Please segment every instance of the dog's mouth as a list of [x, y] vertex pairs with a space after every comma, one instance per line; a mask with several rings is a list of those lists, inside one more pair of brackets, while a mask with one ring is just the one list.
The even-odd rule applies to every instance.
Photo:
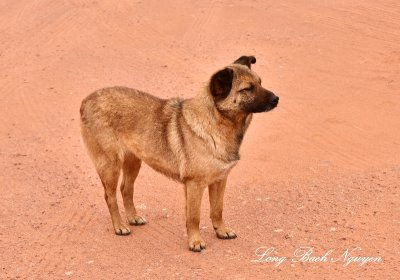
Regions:
[[267, 106], [266, 110], [263, 112], [267, 112], [272, 110], [278, 106], [278, 102], [273, 102], [275, 103], [269, 103]]

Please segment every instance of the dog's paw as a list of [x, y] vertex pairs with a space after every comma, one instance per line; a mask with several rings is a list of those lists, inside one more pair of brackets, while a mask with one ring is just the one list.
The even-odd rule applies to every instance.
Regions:
[[194, 252], [201, 252], [201, 250], [206, 248], [206, 244], [202, 238], [200, 237], [189, 238], [189, 250], [193, 251]]
[[115, 227], [114, 226], [115, 232], [116, 233], [114, 234], [123, 236], [125, 235], [129, 235], [131, 233], [130, 229], [125, 225], [121, 224], [119, 225]]
[[143, 217], [136, 215], [132, 216], [134, 217], [128, 218], [128, 221], [131, 226], [132, 225], [138, 226], [143, 225], [147, 223], [145, 219]]
[[231, 229], [227, 227], [224, 227], [220, 228], [215, 228], [215, 231], [218, 238], [223, 239], [233, 239], [237, 237], [236, 233]]

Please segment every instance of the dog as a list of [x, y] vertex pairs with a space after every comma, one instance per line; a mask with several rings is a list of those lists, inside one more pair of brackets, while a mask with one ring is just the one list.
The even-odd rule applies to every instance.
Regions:
[[255, 56], [242, 56], [231, 64], [213, 74], [204, 89], [195, 97], [188, 99], [162, 99], [138, 90], [124, 87], [113, 87], [100, 89], [86, 97], [82, 102], [80, 110], [81, 120], [81, 134], [90, 157], [101, 180], [105, 193], [105, 198], [116, 235], [130, 235], [130, 229], [120, 216], [116, 196], [117, 186], [121, 170], [123, 175], [120, 187], [128, 223], [132, 225], [143, 225], [147, 221], [137, 213], [133, 200], [134, 186], [142, 161], [155, 170], [183, 184], [186, 198], [186, 224], [189, 249], [198, 253], [207, 246], [200, 234], [199, 226], [201, 201], [204, 189], [208, 187], [210, 204], [210, 218], [218, 238], [225, 239], [237, 238], [235, 232], [225, 224], [222, 216], [224, 192], [228, 174], [240, 159], [239, 152], [243, 137], [252, 119], [253, 114], [270, 111], [278, 105], [279, 97], [272, 92], [262, 87], [260, 77], [250, 68], [256, 61]]

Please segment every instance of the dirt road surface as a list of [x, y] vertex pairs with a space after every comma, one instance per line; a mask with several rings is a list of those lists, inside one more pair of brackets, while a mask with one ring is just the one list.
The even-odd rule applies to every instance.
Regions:
[[[400, 196], [400, 5], [398, 1], [285, 1], [85, 1], [20, 1], [2, 0], [0, 7], [0, 279], [396, 279], [400, 273]], [[142, 168], [136, 184], [135, 203], [149, 222], [145, 227], [133, 227], [131, 236], [122, 237], [114, 235], [100, 182], [82, 144], [79, 129], [79, 108], [81, 100], [92, 91], [105, 86], [122, 85], [137, 88], [162, 97], [191, 97], [204, 85], [211, 74], [243, 54], [256, 55], [257, 63], [253, 68], [263, 79], [263, 84], [281, 97], [279, 107], [272, 112], [255, 116], [241, 149], [242, 160], [231, 173], [226, 194], [225, 217], [240, 237], [229, 241], [216, 239], [208, 215], [208, 199], [206, 193], [203, 202], [201, 228], [208, 247], [200, 255], [189, 251], [186, 242], [182, 186], [158, 174], [146, 166]], [[314, 256], [323, 256], [330, 248], [337, 259], [348, 249], [361, 248], [350, 255], [380, 257], [382, 262], [346, 264], [342, 261], [296, 262], [291, 259], [296, 249], [303, 246], [315, 248]], [[281, 265], [253, 261], [261, 259], [255, 254], [258, 247], [275, 248], [271, 256], [289, 257]]]

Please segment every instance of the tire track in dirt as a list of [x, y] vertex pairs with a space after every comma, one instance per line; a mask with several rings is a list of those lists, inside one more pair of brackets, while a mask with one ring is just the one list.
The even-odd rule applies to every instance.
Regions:
[[[78, 199], [61, 199], [59, 206], [69, 210], [63, 213], [62, 219], [58, 220], [56, 224], [48, 225], [49, 228], [48, 233], [44, 234], [39, 242], [43, 245], [35, 252], [40, 258], [40, 260], [28, 274], [38, 276], [43, 275], [47, 272], [53, 273], [58, 273], [64, 266], [68, 266], [69, 260], [76, 257], [74, 250], [63, 250], [64, 247], [74, 244], [78, 247], [79, 234], [74, 234], [77, 232], [84, 234], [88, 234], [88, 229], [92, 228], [95, 214], [89, 204], [84, 199], [85, 196], [79, 196]], [[72, 180], [66, 188], [71, 188], [76, 185], [80, 182]], [[66, 195], [66, 197], [71, 196], [77, 196], [77, 193], [72, 193]], [[60, 186], [53, 191], [57, 191], [66, 192], [60, 190]]]
[[[112, 34], [120, 45], [131, 44], [139, 54], [141, 54], [139, 59], [135, 59], [135, 65], [142, 69], [152, 72], [154, 63], [149, 63], [145, 58], [150, 56], [152, 60], [158, 61], [156, 64], [162, 65], [168, 62], [179, 65], [184, 64], [184, 60], [191, 57], [190, 52], [184, 47], [174, 43], [173, 51], [169, 52], [159, 53], [159, 44], [169, 44], [165, 47], [169, 49], [171, 42], [171, 37], [161, 32], [154, 27], [149, 19], [149, 15], [143, 14], [137, 19], [128, 17], [132, 12], [132, 7], [129, 9], [125, 9], [122, 11], [117, 10], [113, 13], [117, 13], [121, 16], [117, 21], [109, 19], [109, 15], [106, 13], [99, 13], [99, 21], [102, 25], [102, 29], [107, 30], [107, 33]], [[179, 75], [185, 75], [184, 70], [180, 67], [178, 67], [173, 70]], [[131, 26], [134, 28], [134, 32], [126, 32], [126, 29], [120, 27], [123, 26]], [[150, 43], [148, 42], [158, 42], [158, 44]]]
[[[345, 136], [329, 129], [323, 121], [319, 124], [315, 125], [304, 121], [304, 115], [302, 112], [283, 106], [279, 108], [283, 116], [290, 115], [290, 118], [284, 118], [279, 121], [279, 127], [284, 127], [285, 131], [289, 132], [293, 131], [297, 132], [301, 131], [303, 133], [296, 133], [296, 136], [300, 137], [309, 148], [316, 149], [323, 155], [327, 157], [333, 156], [335, 159], [335, 164], [343, 164], [350, 167], [363, 168], [368, 167], [373, 157], [371, 154], [366, 155], [362, 149], [354, 149], [358, 146], [354, 141], [350, 140]], [[278, 129], [273, 127], [269, 128], [273, 130]]]
[[[203, 44], [208, 41], [205, 39], [207, 32], [205, 32], [215, 28], [215, 23], [216, 17], [222, 8], [222, 6], [219, 6], [216, 2], [212, 2], [208, 7], [204, 7], [200, 8], [201, 12], [196, 14], [196, 16], [191, 25], [183, 35], [181, 41], [186, 43], [185, 45], [187, 49], [191, 50], [192, 53], [196, 54], [200, 54], [202, 49], [204, 48]], [[199, 62], [205, 58], [203, 57], [197, 57], [198, 61]]]
[[[61, 11], [55, 14], [46, 14], [46, 17], [51, 19], [49, 20], [44, 20], [44, 17], [39, 19], [35, 19], [31, 11], [35, 9], [34, 4], [30, 5], [25, 5], [23, 9], [15, 17], [13, 21], [16, 22], [9, 28], [18, 29], [19, 22], [23, 22], [29, 20], [36, 20], [36, 29], [32, 31], [28, 28], [22, 32], [29, 34], [19, 43], [18, 46], [14, 46], [13, 51], [6, 54], [10, 62], [11, 61], [15, 61], [18, 56], [25, 51], [30, 50], [29, 46], [40, 47], [42, 49], [47, 49], [44, 47], [48, 46], [48, 43], [54, 41], [57, 37], [51, 36], [58, 33], [52, 32], [54, 30], [64, 30], [63, 24], [74, 18], [73, 9], [69, 8], [63, 8], [66, 6], [61, 3], [51, 2], [52, 8], [56, 10], [60, 9]], [[44, 4], [40, 7], [36, 7], [36, 9], [44, 8], [47, 4]]]
[[[300, 138], [306, 144], [307, 149], [318, 150], [320, 155], [326, 158], [334, 158], [335, 165], [346, 166], [351, 168], [362, 169], [370, 167], [381, 155], [382, 151], [378, 149], [370, 150], [366, 154], [365, 149], [367, 142], [374, 140], [369, 136], [361, 138], [360, 137], [356, 138], [353, 131], [357, 131], [359, 130], [348, 124], [341, 124], [341, 126], [347, 127], [348, 133], [336, 132], [332, 130], [336, 126], [330, 127], [324, 122], [317, 125], [307, 125], [304, 121], [304, 116], [291, 110], [291, 120], [287, 121], [284, 119], [280, 121], [280, 127], [285, 127], [285, 131], [290, 132], [296, 132], [296, 136]], [[284, 111], [283, 106], [280, 110]]]
[[[281, 122], [293, 131], [303, 131], [307, 133], [298, 133], [304, 141], [308, 142], [312, 139], [310, 146], [324, 153], [337, 157], [338, 163], [358, 168], [370, 167], [381, 155], [382, 149], [371, 149], [365, 152], [366, 144], [374, 140], [366, 132], [358, 133], [358, 128], [346, 122], [338, 124], [329, 124], [323, 123], [316, 125], [306, 124], [303, 113], [292, 110], [283, 114], [290, 115], [294, 122], [289, 124], [285, 119]], [[318, 17], [319, 24], [326, 30], [334, 30], [335, 37], [340, 41], [346, 41], [349, 37], [350, 31], [360, 29], [364, 32], [364, 42], [366, 37], [371, 43], [381, 39], [381, 37], [390, 37], [394, 43], [397, 32], [383, 34], [378, 32], [379, 28], [385, 29], [386, 24], [383, 22], [377, 26], [366, 20], [367, 16], [361, 11], [354, 9], [351, 12], [347, 10], [343, 10], [339, 7], [325, 11], [326, 7], [322, 4], [318, 4], [318, 8], [310, 11], [313, 16]], [[368, 45], [351, 46], [355, 48], [360, 47], [363, 55], [367, 57], [371, 51]], [[331, 80], [341, 80], [342, 77], [336, 73], [336, 79], [333, 72], [325, 70]], [[339, 126], [346, 127], [348, 133], [335, 131]], [[354, 77], [362, 82], [363, 78], [358, 77], [364, 73], [354, 73]], [[343, 13], [347, 15], [345, 20], [337, 15]], [[350, 23], [352, 29], [348, 30], [343, 27]], [[337, 52], [334, 45], [329, 47], [333, 52]], [[392, 48], [393, 44], [386, 44], [385, 48]], [[375, 37], [365, 36], [370, 33], [375, 35]], [[279, 110], [284, 111], [283, 105]], [[375, 9], [371, 9], [372, 12], [376, 13]], [[321, 82], [327, 83], [327, 81], [321, 80]], [[381, 34], [377, 38], [376, 34]], [[360, 138], [363, 134], [365, 137]], [[319, 16], [324, 14], [324, 17]], [[347, 49], [351, 50], [348, 46]]]
[[[5, 81], [6, 85], [1, 87], [2, 94], [1, 97], [2, 101], [6, 100], [11, 105], [21, 109], [17, 110], [12, 107], [6, 109], [14, 111], [9, 114], [24, 112], [31, 121], [30, 126], [35, 130], [45, 127], [50, 127], [49, 120], [43, 112], [51, 111], [53, 104], [49, 102], [42, 102], [41, 97], [35, 88], [36, 84], [31, 80], [37, 80], [37, 76], [41, 74], [38, 70], [36, 73], [31, 70], [28, 71], [26, 65], [18, 65], [12, 70], [26, 75], [23, 77], [15, 77], [15, 73], [9, 73]], [[13, 53], [4, 55], [2, 59], [5, 65], [12, 65], [15, 60], [30, 46], [39, 46], [36, 42], [40, 42], [40, 48], [51, 49], [51, 45], [57, 39], [49, 35], [58, 29], [62, 30], [64, 24], [73, 18], [74, 14], [68, 13], [64, 13], [57, 21], [46, 24], [42, 23], [40, 29], [31, 36], [16, 48]], [[25, 5], [23, 9], [16, 16], [14, 20], [16, 25], [21, 20], [26, 17], [30, 10], [38, 8], [35, 2], [30, 5]], [[15, 79], [19, 79], [19, 88], [8, 86], [6, 84], [15, 84]], [[33, 51], [31, 51], [30, 56], [34, 56]], [[53, 61], [58, 60], [54, 56]], [[14, 119], [19, 118], [15, 114]], [[15, 94], [15, 92], [20, 92], [20, 94]], [[46, 90], [42, 89], [41, 93]], [[41, 52], [38, 48], [37, 52]]]
[[[79, 247], [79, 243], [74, 232], [78, 232], [81, 234], [88, 234], [87, 229], [92, 228], [94, 213], [88, 208], [80, 208], [80, 211], [75, 211], [69, 218], [67, 222], [57, 230], [54, 231], [55, 234], [51, 234], [47, 236], [46, 241], [52, 245], [47, 248], [44, 248], [45, 254], [44, 266], [38, 266], [34, 273], [40, 276], [43, 272], [50, 271], [60, 270], [64, 267], [68, 267], [69, 263], [66, 261], [76, 257], [75, 250], [68, 251], [62, 250], [66, 244], [72, 244]], [[61, 249], [62, 251], [62, 257], [56, 255]], [[68, 205], [68, 207], [72, 206], [72, 207], [77, 205]]]
[[[74, 227], [82, 222], [90, 225], [92, 219], [93, 213], [87, 209], [87, 205], [83, 208], [76, 208], [76, 203], [72, 200], [64, 204], [65, 209], [75, 209], [67, 213], [63, 218], [64, 227], [60, 224], [55, 225], [43, 239], [42, 242], [46, 245], [39, 248], [37, 255], [41, 258], [39, 262], [30, 273], [34, 275], [42, 275], [46, 271], [52, 271], [60, 266], [63, 261], [57, 254], [57, 248], [61, 248], [63, 244], [71, 242], [71, 234], [65, 230], [65, 223]], [[61, 38], [48, 35], [51, 34], [63, 34], [71, 37], [72, 33], [79, 28], [82, 23], [76, 21], [76, 12], [70, 11], [51, 24], [42, 29], [25, 44], [27, 45], [31, 44], [31, 41], [37, 41], [45, 43], [41, 46], [50, 50], [56, 40]], [[44, 103], [33, 97], [29, 98], [23, 94], [17, 96], [23, 111], [29, 112], [29, 117], [32, 121], [30, 125], [36, 130], [54, 126], [54, 120], [42, 118], [43, 112], [51, 111], [53, 106], [52, 102]], [[66, 168], [68, 169], [68, 163], [73, 164], [67, 160]], [[66, 35], [63, 31], [69, 30]], [[54, 132], [58, 134], [59, 130]], [[22, 45], [21, 49], [25, 48]], [[52, 38], [50, 41], [48, 38]]]

